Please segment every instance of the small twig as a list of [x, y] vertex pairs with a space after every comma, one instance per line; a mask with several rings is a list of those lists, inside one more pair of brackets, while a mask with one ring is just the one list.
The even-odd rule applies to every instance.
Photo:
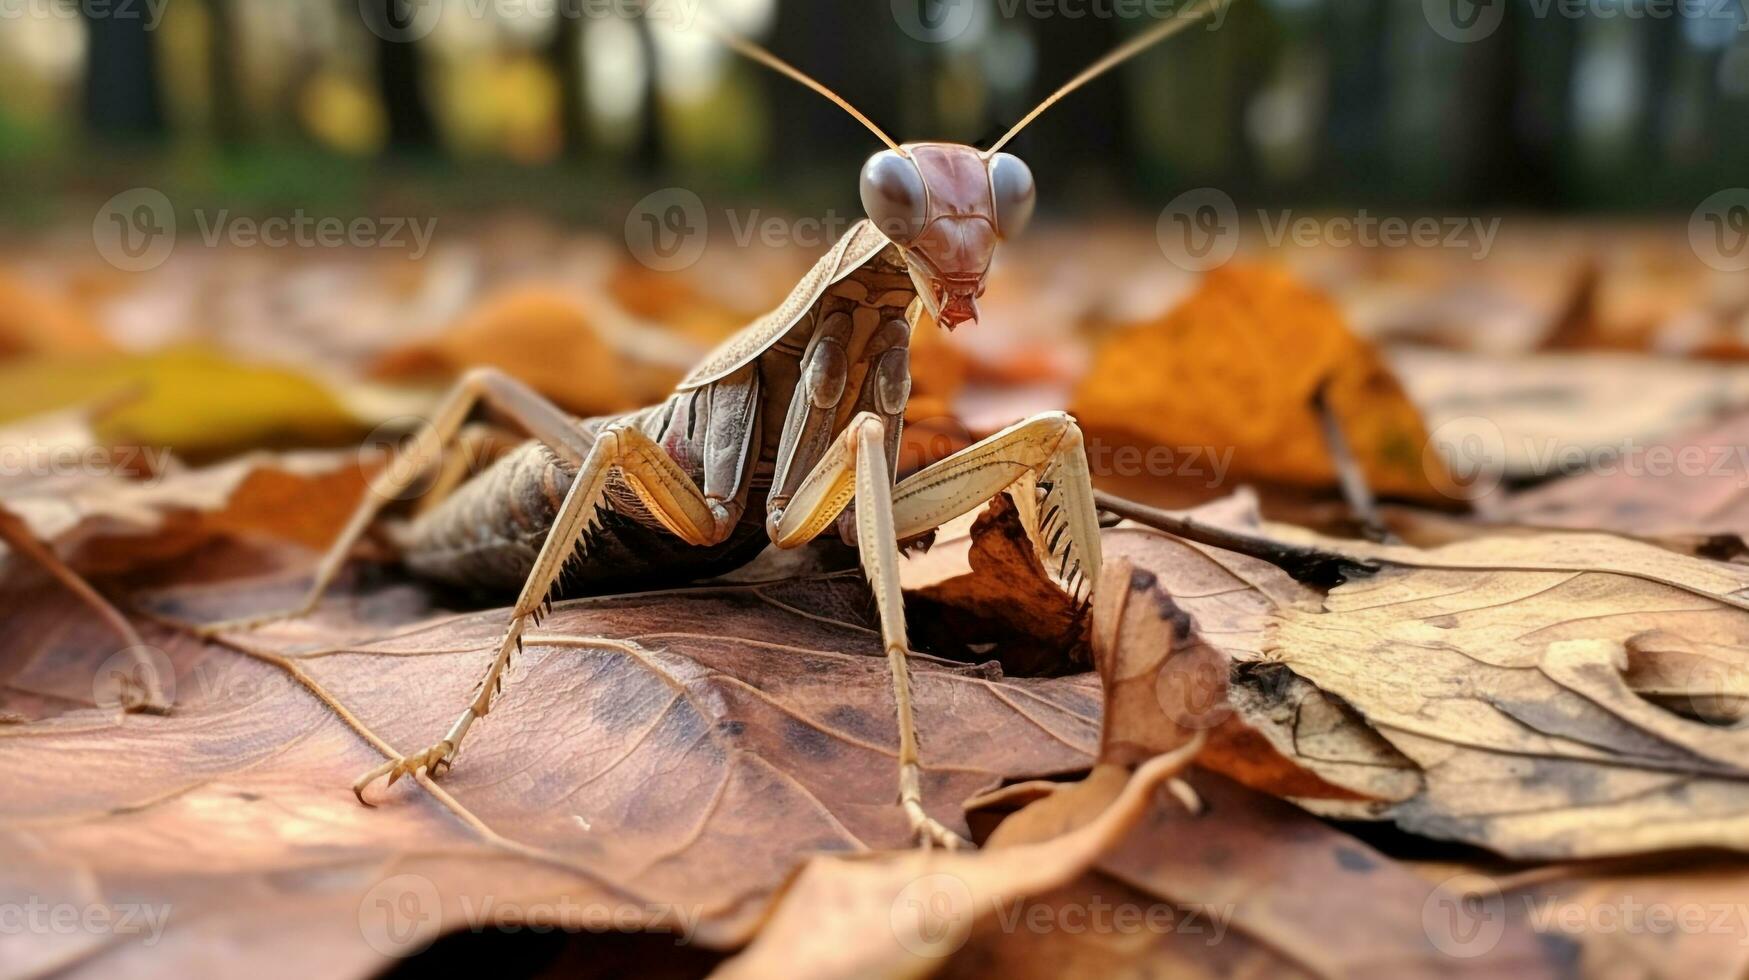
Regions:
[[1280, 567], [1296, 580], [1329, 589], [1348, 580], [1373, 575], [1380, 567], [1375, 563], [1305, 546], [1290, 544], [1206, 523], [1184, 515], [1152, 507], [1096, 489], [1095, 500], [1099, 508], [1148, 527], [1194, 542], [1257, 558]]
[[1341, 488], [1353, 516], [1358, 521], [1365, 536], [1372, 541], [1383, 543], [1391, 540], [1391, 535], [1380, 517], [1374, 496], [1360, 465], [1327, 398], [1328, 380], [1320, 384], [1313, 396], [1311, 404], [1318, 417], [1325, 442], [1338, 476]]

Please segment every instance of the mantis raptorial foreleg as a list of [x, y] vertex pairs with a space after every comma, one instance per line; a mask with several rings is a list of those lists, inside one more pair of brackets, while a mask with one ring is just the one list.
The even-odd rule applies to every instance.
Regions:
[[455, 440], [476, 407], [482, 403], [549, 447], [560, 459], [574, 466], [580, 464], [591, 447], [573, 418], [521, 382], [495, 369], [482, 368], [469, 371], [444, 397], [429, 421], [376, 477], [346, 525], [319, 563], [311, 586], [298, 606], [272, 613], [202, 625], [196, 631], [205, 636], [251, 629], [265, 624], [305, 616], [313, 610], [344, 565], [350, 553], [387, 503], [397, 499], [433, 468]]
[[[897, 540], [906, 540], [959, 517], [1005, 491], [1012, 491], [1024, 526], [1041, 560], [1073, 595], [1091, 590], [1101, 565], [1099, 530], [1092, 486], [1081, 432], [1072, 417], [1059, 411], [1030, 417], [923, 469], [901, 482], [893, 493]], [[1034, 490], [1041, 483], [1050, 485], [1042, 498]]]
[[721, 505], [710, 500], [662, 448], [641, 431], [623, 423], [603, 430], [583, 459], [516, 602], [501, 643], [473, 698], [443, 738], [425, 750], [387, 762], [363, 775], [352, 785], [356, 796], [368, 805], [363, 792], [373, 781], [386, 776], [391, 785], [401, 777], [427, 768], [435, 773], [450, 766], [473, 722], [489, 713], [513, 653], [519, 650], [526, 623], [541, 609], [566, 566], [577, 555], [600, 509], [605, 508], [611, 477], [617, 472], [651, 514], [673, 534], [690, 544], [703, 546], [722, 541], [735, 523]]

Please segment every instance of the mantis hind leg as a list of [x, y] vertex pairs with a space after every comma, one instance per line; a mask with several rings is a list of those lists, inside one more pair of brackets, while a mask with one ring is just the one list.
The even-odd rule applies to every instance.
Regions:
[[[350, 552], [387, 504], [402, 497], [413, 485], [439, 465], [477, 407], [482, 403], [574, 465], [581, 463], [591, 448], [572, 417], [524, 384], [499, 371], [482, 368], [469, 371], [444, 397], [428, 422], [375, 478], [354, 513], [317, 566], [312, 584], [299, 605], [270, 613], [203, 625], [196, 630], [203, 636], [245, 630], [281, 620], [298, 618], [312, 611], [344, 565]], [[438, 477], [440, 484], [454, 479], [452, 474]]]
[[670, 533], [689, 544], [702, 547], [722, 541], [732, 531], [735, 520], [722, 504], [711, 500], [658, 444], [629, 424], [620, 423], [603, 429], [582, 461], [518, 597], [498, 649], [472, 699], [443, 738], [424, 750], [391, 760], [362, 775], [352, 786], [357, 798], [366, 805], [365, 791], [376, 779], [387, 777], [389, 784], [425, 769], [435, 775], [450, 766], [472, 724], [490, 712], [513, 654], [521, 649], [522, 635], [529, 621], [538, 619], [567, 563], [587, 559], [585, 549], [601, 512], [609, 506], [609, 491], [616, 477]]

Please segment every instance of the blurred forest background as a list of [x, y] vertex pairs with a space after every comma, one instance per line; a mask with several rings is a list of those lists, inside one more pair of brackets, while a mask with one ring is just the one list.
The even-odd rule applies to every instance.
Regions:
[[[526, 207], [557, 217], [614, 224], [626, 201], [673, 180], [795, 208], [855, 207], [855, 168], [875, 142], [819, 97], [726, 52], [701, 31], [668, 31], [624, 4], [423, 0], [432, 29], [412, 44], [381, 38], [366, 23], [402, 0], [0, 0], [0, 220], [10, 232], [89, 214], [89, 202], [147, 183], [187, 206], [280, 209], [291, 204], [338, 216], [417, 194], [430, 209]], [[1184, 187], [1217, 184], [1243, 204], [1556, 211], [1687, 211], [1706, 194], [1739, 181], [1749, 154], [1749, 27], [1740, 0], [1674, 4], [1591, 0], [1577, 17], [1539, 0], [1504, 0], [1501, 26], [1470, 44], [1449, 41], [1429, 25], [1440, 0], [1241, 0], [1214, 30], [1139, 60], [1044, 118], [1014, 145], [1038, 172], [1047, 211], [1075, 213], [1096, 201], [1153, 211]], [[1046, 18], [1005, 0], [952, 0], [976, 10], [966, 30], [936, 44], [907, 35], [891, 4], [776, 0], [675, 0], [681, 11], [705, 1], [720, 17], [832, 85], [899, 138], [990, 139], [1055, 85], [1151, 21], [1102, 15], [1093, 0], [1045, 4]]]
[[[99, 435], [201, 461], [259, 445], [351, 445], [386, 418], [413, 415], [463, 369], [485, 363], [510, 371], [579, 416], [622, 411], [660, 399], [710, 347], [773, 305], [859, 213], [857, 168], [880, 143], [833, 104], [729, 50], [699, 25], [711, 16], [820, 77], [899, 139], [993, 140], [1056, 86], [1187, 0], [0, 0], [0, 423], [146, 391]], [[1467, 393], [1515, 366], [1533, 403], [1551, 376], [1582, 373], [1520, 358], [1546, 351], [1631, 352], [1637, 379], [1659, 358], [1749, 362], [1749, 23], [1740, 0], [1238, 0], [1219, 14], [1076, 93], [1009, 144], [1038, 175], [1042, 221], [1001, 251], [981, 308], [992, 329], [918, 332], [912, 415], [986, 432], [1094, 386], [1096, 350], [1134, 326], [1178, 330], [1169, 314], [1214, 267], [1178, 255], [1159, 229], [1213, 198], [1237, 218], [1219, 231], [1230, 256], [1281, 264], [1335, 302], [1342, 321], [1325, 332], [1291, 325], [1312, 299], [1273, 313], [1249, 347], [1231, 347], [1226, 325], [1166, 344], [1156, 358], [1213, 387], [1150, 376], [1137, 391], [1186, 391], [1186, 406], [1127, 410], [1125, 417], [1186, 420], [1156, 442], [1201, 446], [1245, 445], [1246, 436], [1192, 423], [1256, 418], [1256, 411], [1202, 412], [1229, 388], [1268, 392], [1299, 413], [1318, 336], [1345, 350], [1347, 330], [1382, 348], [1432, 421], [1482, 414]], [[1602, 412], [1620, 382], [1601, 377], [1579, 410], [1532, 413], [1570, 442], [1669, 428]], [[689, 253], [673, 263], [639, 250], [638, 231], [683, 214]], [[1433, 223], [1443, 234], [1408, 245], [1350, 233], [1383, 214]], [[1669, 403], [1696, 419], [1738, 396], [1671, 374]], [[338, 243], [244, 238], [292, 221], [349, 222]], [[1318, 484], [1330, 477], [1322, 454], [1285, 476], [1273, 442], [1252, 472]], [[267, 370], [293, 370], [280, 398], [267, 395]], [[1291, 218], [1311, 234], [1269, 237]]]

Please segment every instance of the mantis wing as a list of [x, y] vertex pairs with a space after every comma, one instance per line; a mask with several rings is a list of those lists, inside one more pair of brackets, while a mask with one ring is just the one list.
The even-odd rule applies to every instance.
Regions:
[[831, 285], [845, 278], [891, 243], [870, 221], [865, 219], [856, 223], [802, 278], [780, 305], [733, 335], [711, 352], [678, 386], [679, 391], [693, 390], [720, 380], [756, 359], [782, 338], [814, 305]]

